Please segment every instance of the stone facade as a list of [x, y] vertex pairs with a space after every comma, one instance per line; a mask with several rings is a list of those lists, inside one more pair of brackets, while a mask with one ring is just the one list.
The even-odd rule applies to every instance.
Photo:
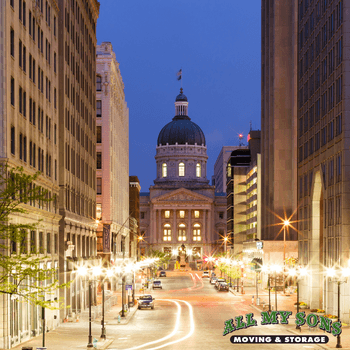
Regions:
[[[97, 46], [97, 64], [96, 69], [97, 93], [96, 97], [97, 105], [97, 169], [96, 173], [97, 189], [97, 209], [99, 222], [97, 231], [98, 237], [97, 246], [98, 254], [108, 263], [114, 264], [117, 260], [121, 260], [125, 257], [129, 257], [129, 138], [129, 113], [125, 99], [124, 86], [118, 63], [110, 42], [104, 42]], [[126, 251], [121, 251], [123, 246]]]
[[[59, 85], [57, 61], [59, 48], [58, 23], [59, 10], [55, 0], [47, 1], [47, 8], [41, 8], [36, 1], [29, 0], [25, 3], [21, 1], [0, 1], [0, 161], [12, 167], [22, 166], [26, 174], [33, 174], [39, 170], [41, 174], [34, 184], [48, 190], [51, 199], [59, 195], [58, 169], [59, 165], [59, 141], [58, 137], [59, 117], [59, 108], [57, 100]], [[59, 253], [59, 222], [58, 205], [56, 200], [46, 204], [30, 202], [23, 205], [27, 213], [10, 217], [15, 224], [33, 224], [41, 220], [38, 230], [27, 232], [26, 244], [28, 252], [33, 240], [37, 250], [43, 251], [38, 256], [46, 266], [58, 269]], [[41, 308], [1, 293], [0, 298], [0, 348], [8, 349], [42, 332]], [[47, 329], [51, 330], [57, 327], [59, 311], [53, 310], [46, 313]], [[46, 300], [58, 297], [58, 291], [51, 295], [45, 295]]]

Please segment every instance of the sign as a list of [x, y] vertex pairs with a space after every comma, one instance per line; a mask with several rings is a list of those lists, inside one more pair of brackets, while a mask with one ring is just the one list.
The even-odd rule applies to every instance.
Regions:
[[132, 285], [125, 285], [125, 289], [128, 290], [132, 290]]
[[108, 224], [103, 224], [103, 252], [106, 253], [110, 252], [110, 225]]
[[261, 241], [257, 241], [256, 243], [256, 247], [259, 251], [259, 249], [263, 249], [263, 242]]

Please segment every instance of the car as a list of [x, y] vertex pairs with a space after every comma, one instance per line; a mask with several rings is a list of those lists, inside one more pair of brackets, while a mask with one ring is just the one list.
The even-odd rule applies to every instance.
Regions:
[[153, 289], [158, 288], [162, 289], [162, 285], [161, 281], [157, 280], [155, 280], [154, 282], [153, 280], [153, 285], [152, 287]]
[[218, 285], [218, 291], [227, 291], [228, 293], [229, 289], [229, 285], [225, 282], [220, 282]]
[[215, 277], [211, 277], [210, 279], [210, 283], [212, 284], [215, 284], [218, 279], [218, 278], [214, 276]]
[[203, 271], [202, 276], [202, 278], [209, 278], [209, 271]]
[[166, 272], [165, 271], [161, 271], [160, 270], [159, 277], [166, 277]]
[[216, 276], [215, 272], [212, 272], [211, 275], [211, 277], [215, 277]]
[[218, 278], [216, 282], [215, 283], [215, 288], [219, 289], [218, 288], [219, 283], [224, 282], [225, 282], [227, 281], [223, 278]]
[[154, 309], [154, 301], [155, 299], [151, 296], [153, 295], [142, 295], [137, 299], [138, 301], [138, 309], [145, 308], [149, 308]]

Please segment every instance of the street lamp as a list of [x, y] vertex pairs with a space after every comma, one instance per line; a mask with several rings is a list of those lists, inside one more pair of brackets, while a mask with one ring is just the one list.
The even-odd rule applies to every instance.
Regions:
[[[288, 274], [291, 277], [296, 277], [297, 287], [297, 313], [299, 313], [299, 283], [300, 277], [305, 277], [303, 276], [307, 275], [307, 269], [304, 267], [298, 266], [297, 268], [293, 268], [289, 269]], [[301, 332], [301, 327], [298, 323], [298, 325], [296, 325], [296, 329], [299, 329]]]
[[275, 283], [275, 311], [277, 311], [277, 272], [281, 272], [282, 270], [281, 266], [277, 265], [272, 265], [271, 268], [272, 271], [274, 271]]
[[226, 235], [224, 238], [224, 243], [225, 257], [227, 256], [227, 244], [228, 238]]
[[[350, 275], [350, 267], [334, 269], [336, 268], [332, 267], [327, 269], [327, 277], [329, 277], [333, 279], [334, 280], [332, 281], [337, 283], [338, 313], [338, 322], [342, 322], [340, 320], [340, 287], [341, 283], [346, 283], [347, 279]], [[341, 341], [341, 337], [339, 333], [337, 336], [337, 341], [336, 348], [342, 348]]]
[[284, 242], [283, 259], [283, 292], [285, 295], [285, 272], [286, 258], [285, 253], [286, 255], [286, 227], [289, 227], [290, 223], [290, 222], [288, 219], [283, 221], [283, 225], [284, 237], [283, 235]]
[[265, 265], [263, 265], [261, 269], [261, 271], [267, 273], [268, 277], [267, 283], [269, 294], [269, 310], [267, 311], [271, 312], [271, 294], [270, 277], [270, 270], [269, 266]]

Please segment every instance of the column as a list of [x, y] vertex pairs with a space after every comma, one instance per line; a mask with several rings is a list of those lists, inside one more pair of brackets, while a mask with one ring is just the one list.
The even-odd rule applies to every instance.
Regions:
[[209, 243], [211, 244], [214, 243], [213, 241], [213, 237], [212, 226], [213, 228], [212, 221], [212, 207], [211, 207], [208, 212], [208, 242]]
[[203, 212], [203, 231], [202, 240], [203, 244], [207, 241], [207, 237], [206, 224], [206, 209], [204, 209]]
[[188, 211], [188, 228], [187, 241], [188, 243], [192, 243], [193, 242], [193, 238], [192, 221], [192, 211], [190, 208]]
[[177, 210], [173, 209], [173, 220], [172, 235], [173, 239], [171, 240], [176, 243], [177, 243], [177, 236], [176, 219], [176, 211]]
[[157, 239], [157, 243], [161, 243], [163, 242], [163, 238], [161, 224], [161, 211], [162, 210], [158, 209], [158, 228]]
[[149, 221], [150, 219], [149, 226], [149, 242], [147, 243], [151, 244], [152, 243], [152, 239], [154, 223], [153, 206], [151, 203], [150, 208], [150, 217]]

